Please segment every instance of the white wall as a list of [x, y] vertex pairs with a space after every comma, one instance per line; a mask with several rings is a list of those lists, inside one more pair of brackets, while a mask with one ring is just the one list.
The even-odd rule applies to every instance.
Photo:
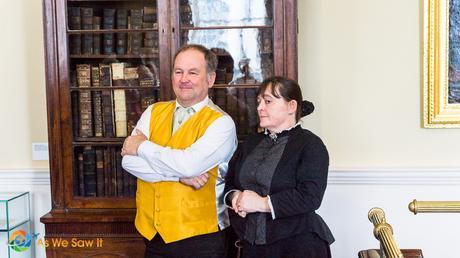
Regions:
[[298, 0], [299, 14], [299, 81], [303, 88], [304, 95], [315, 103], [317, 109], [311, 116], [306, 118], [304, 125], [319, 134], [327, 144], [330, 154], [332, 167], [391, 167], [460, 166], [460, 161], [457, 152], [460, 147], [460, 129], [421, 129], [422, 63], [422, 0], [398, 0]]
[[[457, 239], [453, 229], [459, 228], [459, 214], [410, 214], [406, 205], [413, 199], [460, 200], [460, 160], [456, 155], [460, 142], [460, 129], [421, 129], [422, 45], [422, 0], [299, 0], [299, 80], [305, 96], [316, 104], [316, 111], [303, 124], [322, 137], [328, 147], [331, 158], [330, 183], [320, 212], [331, 227], [337, 241], [332, 246], [334, 257], [355, 257], [358, 250], [379, 246], [371, 233], [373, 227], [367, 219], [367, 211], [374, 206], [382, 207], [395, 230], [395, 237], [402, 248], [422, 248], [426, 257], [457, 257], [446, 250], [456, 245]], [[0, 116], [2, 123], [0, 130], [0, 170], [18, 179], [2, 181], [1, 191], [31, 188], [33, 192], [35, 228], [43, 230], [38, 218], [50, 209], [49, 186], [43, 185], [38, 188], [29, 187], [23, 177], [24, 172], [35, 181], [34, 171], [47, 171], [47, 162], [31, 161], [31, 143], [47, 141], [41, 0], [0, 0], [0, 29], [3, 36], [0, 42], [1, 56], [0, 69]]]
[[41, 169], [48, 168], [48, 161], [32, 161], [31, 142], [47, 142], [47, 132], [45, 92], [44, 55], [42, 13], [41, 0], [18, 0], [12, 1], [0, 0], [0, 30], [1, 34], [0, 47], [0, 78], [2, 78], [0, 85], [0, 117], [1, 121], [0, 132], [0, 141], [2, 145], [0, 152], [0, 169]]

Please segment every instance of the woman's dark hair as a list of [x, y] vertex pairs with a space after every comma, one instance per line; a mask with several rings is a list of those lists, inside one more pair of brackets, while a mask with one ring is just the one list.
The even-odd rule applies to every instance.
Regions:
[[257, 96], [262, 95], [271, 84], [271, 94], [277, 98], [282, 98], [288, 102], [292, 100], [297, 102], [296, 119], [297, 123], [301, 118], [310, 114], [314, 111], [314, 106], [312, 102], [307, 101], [303, 101], [302, 95], [300, 87], [297, 82], [291, 79], [279, 76], [274, 76], [264, 80], [259, 87], [257, 92]]

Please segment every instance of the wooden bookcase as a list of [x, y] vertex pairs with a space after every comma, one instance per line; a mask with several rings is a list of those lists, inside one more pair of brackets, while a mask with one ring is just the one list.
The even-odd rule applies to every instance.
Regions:
[[[210, 91], [210, 97], [232, 116], [237, 126], [237, 132], [240, 139], [257, 130], [255, 89], [262, 80], [272, 75], [282, 75], [297, 79], [297, 0], [291, 0], [191, 1], [185, 0], [43, 0], [45, 41], [46, 83], [51, 182], [52, 210], [40, 219], [46, 225], [47, 257], [143, 257], [143, 240], [134, 228], [135, 204], [135, 179], [121, 169], [119, 151], [125, 135], [129, 134], [144, 108], [155, 101], [174, 99], [170, 83], [171, 66], [175, 51], [182, 45], [188, 43], [199, 43], [213, 49], [219, 60], [216, 83]], [[68, 240], [68, 247], [55, 245], [57, 240]], [[94, 245], [78, 246], [85, 241]]]

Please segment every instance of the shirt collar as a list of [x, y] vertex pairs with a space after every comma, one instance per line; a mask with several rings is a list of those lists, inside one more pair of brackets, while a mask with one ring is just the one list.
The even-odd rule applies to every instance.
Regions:
[[[195, 113], [199, 112], [201, 109], [207, 105], [209, 101], [209, 97], [207, 95], [203, 100], [199, 102], [194, 105], [191, 106]], [[176, 111], [178, 107], [182, 107], [176, 99], [176, 105], [175, 109]]]

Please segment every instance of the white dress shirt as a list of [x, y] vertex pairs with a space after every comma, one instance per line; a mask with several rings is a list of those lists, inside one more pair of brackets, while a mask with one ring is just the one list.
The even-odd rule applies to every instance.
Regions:
[[[207, 129], [204, 135], [189, 147], [185, 149], [173, 149], [169, 147], [164, 147], [147, 140], [142, 143], [138, 149], [138, 156], [129, 155], [125, 155], [122, 161], [122, 165], [124, 169], [133, 175], [147, 182], [172, 181], [177, 181], [182, 177], [192, 177], [200, 175], [217, 165], [219, 169], [218, 181], [223, 181], [226, 175], [228, 164], [236, 148], [237, 144], [235, 125], [230, 116], [224, 113], [224, 115], [215, 120]], [[136, 126], [146, 136], [150, 135], [150, 125], [152, 106], [151, 104], [143, 113]], [[219, 109], [207, 96], [204, 100], [192, 106], [193, 110], [197, 113], [207, 105], [212, 108]], [[176, 108], [180, 105], [176, 100]], [[134, 129], [132, 135], [137, 134]]]

